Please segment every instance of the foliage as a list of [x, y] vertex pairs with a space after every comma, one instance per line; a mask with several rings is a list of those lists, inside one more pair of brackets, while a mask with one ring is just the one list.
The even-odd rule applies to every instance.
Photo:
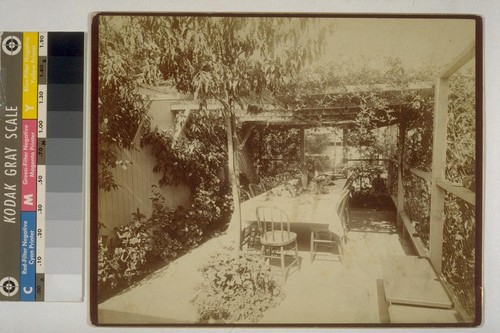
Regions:
[[388, 183], [387, 185], [390, 194], [397, 198], [398, 188], [398, 165], [397, 161], [393, 160], [389, 160], [388, 163], [388, 180], [387, 178]]
[[160, 186], [184, 184], [190, 187], [192, 198], [190, 206], [185, 208], [181, 206], [174, 208], [170, 207], [155, 185], [153, 188], [152, 206], [154, 210], [148, 218], [139, 212], [133, 214], [133, 221], [115, 231], [114, 243], [107, 249], [102, 249], [110, 262], [103, 264], [101, 282], [107, 281], [112, 276], [115, 280], [128, 283], [148, 272], [151, 265], [159, 261], [169, 260], [176, 257], [180, 251], [184, 251], [196, 246], [203, 240], [207, 232], [226, 225], [232, 211], [232, 199], [229, 186], [224, 172], [227, 167], [227, 153], [226, 134], [222, 119], [222, 112], [210, 112], [206, 110], [200, 110], [187, 119], [182, 136], [174, 139], [173, 130], [161, 131], [156, 128], [152, 130], [149, 122], [145, 122], [141, 145], [149, 147], [157, 162], [153, 171], [161, 173]]
[[271, 176], [261, 175], [259, 176], [259, 180], [261, 184], [265, 184], [266, 185], [266, 189], [272, 189], [278, 186], [283, 184], [288, 181], [296, 178], [299, 176], [297, 172], [291, 171], [284, 171], [286, 172], [278, 173], [276, 174]]
[[97, 273], [98, 281], [98, 285], [102, 288], [106, 290], [114, 289], [119, 283], [121, 276], [119, 271], [119, 267], [109, 250], [108, 246], [103, 238], [99, 236], [98, 241], [98, 260], [97, 264], [98, 268]]
[[475, 216], [474, 207], [461, 200], [449, 194], [445, 197], [445, 214], [446, 218], [444, 226], [443, 237], [443, 251], [444, 255], [443, 266], [443, 274], [446, 280], [452, 287], [461, 304], [470, 318], [474, 318], [475, 312], [475, 288], [476, 282], [475, 278], [476, 252], [476, 239]]
[[405, 195], [404, 209], [412, 222], [418, 236], [427, 248], [429, 248], [430, 230], [430, 202], [431, 204], [430, 195], [430, 182], [424, 180], [410, 173], [410, 171], [406, 169], [404, 172], [403, 183]]
[[98, 138], [99, 142], [98, 163], [99, 187], [108, 191], [117, 188], [110, 170], [116, 166], [116, 150], [133, 148], [132, 141], [140, 124], [145, 118], [149, 104], [140, 94], [138, 88], [142, 85], [169, 84], [180, 92], [190, 95], [204, 107], [211, 98], [221, 103], [225, 112], [230, 112], [235, 105], [241, 104], [244, 97], [258, 97], [263, 91], [274, 92], [304, 66], [322, 53], [325, 45], [324, 36], [329, 27], [321, 25], [321, 21], [317, 19], [295, 18], [176, 16], [99, 16], [98, 99]]
[[180, 92], [193, 94], [194, 98], [202, 100], [217, 99], [227, 109], [235, 103], [239, 103], [242, 96], [246, 96], [266, 90], [272, 92], [304, 66], [322, 53], [324, 49], [324, 37], [327, 27], [320, 26], [320, 20], [311, 19], [254, 17], [225, 17], [173, 16], [134, 16], [111, 18], [102, 18], [102, 24], [120, 31], [122, 36], [121, 45], [127, 49], [127, 60], [131, 74], [146, 83], [155, 84], [164, 80], [168, 81]]
[[[476, 294], [476, 278], [475, 274], [476, 266], [476, 219], [475, 208], [457, 197], [447, 194], [445, 198], [445, 219], [443, 242], [443, 274], [470, 318], [474, 318]], [[446, 179], [461, 184], [464, 178], [470, 174], [474, 180], [475, 175], [476, 131], [475, 78], [472, 69], [464, 69], [450, 77], [450, 90], [447, 137]], [[471, 190], [476, 190], [473, 185]]]
[[153, 171], [161, 175], [160, 185], [174, 185], [183, 184], [189, 186], [193, 197], [191, 206], [187, 208], [187, 219], [183, 221], [179, 220], [178, 225], [188, 225], [191, 231], [202, 231], [205, 226], [221, 223], [228, 220], [229, 216], [232, 211], [230, 189], [230, 184], [227, 180], [227, 167], [228, 163], [226, 133], [222, 111], [217, 112], [204, 110], [199, 110], [191, 115], [187, 121], [182, 135], [176, 139], [172, 131], [161, 131], [157, 128], [152, 129], [149, 124], [145, 126], [144, 133], [140, 145], [149, 147], [156, 160], [156, 164]]
[[281, 286], [271, 275], [271, 269], [268, 263], [259, 257], [245, 256], [241, 254], [219, 254], [214, 257], [204, 266], [200, 270], [204, 278], [203, 282], [199, 287], [199, 292], [193, 301], [198, 310], [201, 322], [225, 321], [229, 322], [244, 321], [257, 322], [261, 317], [264, 311], [271, 307], [276, 306], [283, 296]]
[[300, 163], [301, 147], [301, 139], [299, 129], [295, 128], [266, 128], [259, 131], [255, 131], [250, 140], [249, 146], [252, 147], [252, 160], [255, 172], [259, 178], [269, 177], [288, 172], [298, 168]]
[[222, 119], [222, 112], [210, 112], [206, 110], [200, 110], [187, 119], [182, 136], [175, 139], [172, 130], [160, 132], [157, 128], [151, 129], [150, 122], [145, 122], [141, 144], [149, 147], [157, 162], [154, 171], [161, 174], [160, 185], [174, 185], [183, 184], [189, 186], [192, 194], [191, 206], [185, 208], [181, 206], [174, 208], [170, 207], [155, 185], [153, 188], [152, 206], [154, 211], [148, 218], [138, 211], [134, 213], [132, 222], [117, 229], [111, 243], [102, 247], [103, 262], [99, 261], [100, 282], [112, 281], [111, 289], [121, 283], [130, 283], [147, 272], [151, 265], [159, 261], [174, 259], [179, 252], [197, 246], [207, 233], [226, 225], [232, 211], [232, 198], [230, 194], [229, 182], [226, 181], [227, 155], [226, 134]]
[[118, 30], [103, 28], [99, 32], [99, 48], [98, 71], [99, 75], [98, 86], [99, 97], [97, 103], [98, 157], [98, 181], [100, 188], [109, 191], [117, 188], [110, 169], [115, 167], [117, 160], [117, 150], [133, 148], [133, 140], [141, 122], [144, 118], [149, 105], [138, 92], [137, 80], [130, 73], [131, 69], [123, 50], [124, 37]]
[[[167, 262], [175, 258], [180, 254], [198, 245], [213, 233], [215, 227], [209, 223], [220, 225], [221, 216], [219, 208], [215, 207], [216, 214], [212, 205], [206, 207], [200, 203], [201, 197], [197, 198], [189, 210], [180, 206], [173, 208], [169, 207], [165, 199], [157, 189], [153, 189], [153, 213], [148, 217], [138, 211], [133, 213], [131, 222], [114, 230], [113, 234], [106, 243], [101, 236], [98, 241], [98, 282], [100, 287], [111, 291], [119, 287], [129, 285], [145, 275], [157, 264], [161, 262]], [[215, 221], [218, 215], [219, 220]]]
[[403, 118], [406, 131], [405, 134], [403, 161], [407, 166], [425, 171], [430, 171], [432, 162], [432, 142], [433, 138], [432, 134], [433, 128], [433, 96], [426, 98], [416, 97], [411, 106], [411, 112], [407, 112]]
[[[403, 175], [403, 181], [405, 188], [405, 209], [412, 221], [416, 222], [416, 228], [424, 243], [428, 246], [429, 233], [430, 209], [430, 186], [421, 186], [422, 182], [417, 182], [409, 171], [409, 167], [427, 171], [431, 171], [432, 157], [433, 105], [433, 95], [425, 99], [417, 99], [412, 105], [412, 111], [406, 115], [404, 124], [407, 129], [405, 139], [404, 153], [405, 171]], [[466, 169], [475, 161], [475, 87], [473, 72], [469, 70], [462, 73], [457, 73], [450, 78], [450, 90], [448, 116], [447, 141], [447, 153], [446, 176], [452, 181], [461, 183], [464, 176], [474, 172]], [[464, 212], [450, 208], [447, 212], [447, 217], [453, 221], [460, 220], [456, 217]], [[449, 252], [444, 254], [447, 256], [455, 257], [454, 251]], [[458, 209], [459, 205], [452, 206]]]
[[476, 131], [475, 84], [475, 78], [471, 70], [457, 73], [450, 78], [450, 96], [448, 120], [447, 139], [448, 146], [447, 153], [447, 160], [446, 177], [453, 182], [457, 182], [461, 183], [465, 176], [475, 174]]
[[113, 237], [105, 244], [102, 238], [99, 239], [98, 278], [99, 286], [111, 289], [117, 288], [120, 284], [129, 284], [147, 272], [152, 263], [169, 258], [175, 258], [178, 252], [184, 245], [178, 240], [172, 237], [168, 229], [171, 220], [162, 220], [160, 224], [158, 220], [158, 215], [164, 216], [166, 214], [158, 209], [161, 207], [155, 207], [155, 211], [152, 216], [148, 218], [138, 210], [132, 214], [132, 221], [128, 224], [117, 228]]
[[329, 144], [329, 139], [330, 135], [327, 133], [316, 133], [308, 131], [305, 137], [305, 152], [311, 154], [321, 154], [325, 151]]
[[[280, 101], [289, 109], [322, 108], [351, 105], [364, 105], [372, 110], [379, 109], [385, 109], [396, 102], [409, 101], [414, 94], [409, 89], [412, 83], [428, 82], [432, 78], [433, 69], [429, 67], [423, 67], [416, 69], [403, 68], [401, 61], [397, 58], [386, 58], [384, 65], [376, 68], [370, 67], [369, 59], [362, 63], [336, 62], [331, 62], [321, 66], [312, 67], [301, 72], [297, 79], [282, 87], [279, 96]], [[377, 117], [385, 115], [379, 113]]]

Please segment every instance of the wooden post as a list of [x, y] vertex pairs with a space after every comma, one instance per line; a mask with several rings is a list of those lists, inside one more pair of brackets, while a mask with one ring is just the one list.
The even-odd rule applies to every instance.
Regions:
[[342, 135], [342, 163], [345, 165], [347, 162], [348, 148], [347, 141], [348, 133], [348, 129], [344, 127], [342, 130], [343, 130]]
[[300, 129], [301, 147], [301, 163], [304, 164], [305, 162], [305, 132], [304, 127], [301, 127]]
[[432, 159], [431, 188], [430, 225], [430, 259], [432, 264], [438, 275], [441, 274], [442, 264], [443, 231], [444, 223], [444, 201], [445, 191], [437, 185], [439, 179], [444, 179], [446, 163], [446, 150], [447, 146], [446, 142], [447, 132], [448, 105], [449, 83], [448, 78], [437, 78], [435, 86], [435, 92], [433, 136]]
[[404, 197], [403, 174], [403, 162], [404, 164], [403, 155], [406, 129], [406, 125], [401, 118], [399, 125], [398, 148], [397, 174], [397, 226], [399, 227], [403, 226], [402, 231], [403, 239], [405, 235], [405, 230], [401, 215], [404, 211], [404, 204], [405, 200]]
[[[234, 112], [230, 111], [226, 121], [227, 132], [226, 130], [228, 145], [229, 179], [232, 184], [233, 205], [234, 207], [233, 216], [235, 216], [238, 224], [238, 228], [231, 226], [228, 228], [228, 232], [235, 233], [230, 237], [236, 241], [238, 250], [241, 250], [241, 238], [242, 224], [240, 204], [239, 187], [239, 181], [237, 173], [238, 171], [238, 164], [234, 149], [239, 146], [235, 141], [236, 136], [235, 129], [235, 119]], [[229, 222], [234, 224], [234, 221]]]

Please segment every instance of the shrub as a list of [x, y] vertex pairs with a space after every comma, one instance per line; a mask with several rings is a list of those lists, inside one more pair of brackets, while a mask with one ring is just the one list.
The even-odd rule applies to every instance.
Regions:
[[166, 232], [165, 223], [169, 222], [158, 223], [153, 218], [148, 218], [138, 210], [133, 216], [131, 223], [120, 227], [115, 230], [115, 236], [111, 238], [109, 242], [104, 242], [102, 237], [99, 238], [98, 243], [99, 248], [98, 257], [98, 280], [99, 284], [111, 290], [116, 288], [121, 284], [130, 284], [137, 278], [147, 273], [151, 264], [166, 259], [176, 257], [179, 251], [183, 248], [183, 244], [176, 239], [174, 239]]
[[110, 260], [111, 258], [110, 252], [106, 243], [102, 236], [98, 238], [98, 281], [99, 287], [104, 290], [108, 290], [113, 289], [118, 285], [120, 275], [118, 271], [119, 267], [114, 260]]
[[199, 292], [193, 301], [198, 310], [201, 322], [224, 321], [232, 322], [237, 321], [245, 321], [256, 322], [261, 318], [264, 311], [278, 304], [283, 297], [281, 286], [271, 275], [269, 264], [261, 258], [253, 257], [247, 257], [241, 254], [218, 254], [204, 266], [200, 270], [205, 279], [199, 287]]

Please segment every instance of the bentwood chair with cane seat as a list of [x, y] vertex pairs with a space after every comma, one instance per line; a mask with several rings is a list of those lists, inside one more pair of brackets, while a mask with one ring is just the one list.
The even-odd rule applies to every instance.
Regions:
[[[282, 273], [283, 281], [286, 281], [290, 267], [295, 264], [300, 271], [300, 259], [298, 253], [297, 234], [290, 231], [290, 225], [287, 214], [278, 208], [265, 206], [256, 207], [256, 212], [260, 236], [261, 250], [261, 254], [264, 258], [269, 259], [270, 263], [274, 259], [279, 259]], [[286, 262], [286, 255], [292, 254], [293, 261], [288, 264]]]
[[349, 229], [349, 225], [348, 202], [350, 191], [346, 188], [341, 194], [335, 210], [336, 215], [331, 218], [336, 220], [331, 223], [340, 223], [343, 231], [342, 235], [335, 234], [330, 230], [329, 226], [324, 226], [312, 228], [311, 232], [310, 255], [310, 261], [312, 262], [318, 252], [318, 247], [325, 247], [329, 249], [337, 248], [337, 256], [340, 262], [342, 262], [342, 258], [344, 251], [344, 244], [347, 240], [347, 233]]

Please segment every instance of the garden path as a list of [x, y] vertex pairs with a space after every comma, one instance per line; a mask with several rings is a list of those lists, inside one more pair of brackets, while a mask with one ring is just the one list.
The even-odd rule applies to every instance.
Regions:
[[406, 255], [397, 233], [357, 232], [350, 232], [349, 241], [345, 248], [345, 253], [341, 263], [335, 259], [315, 260], [311, 263], [307, 253], [303, 253], [303, 258], [301, 270], [289, 276], [284, 288], [286, 295], [285, 299], [275, 308], [267, 311], [261, 321], [263, 323], [324, 323], [381, 323], [388, 322], [387, 306], [383, 297], [382, 280], [382, 272], [379, 260], [385, 255]]
[[[358, 216], [360, 228], [350, 233], [342, 263], [332, 256], [319, 257], [311, 264], [309, 260], [307, 228], [299, 236], [299, 254], [302, 259], [302, 269], [291, 273], [284, 287], [286, 298], [275, 308], [269, 309], [259, 323], [380, 323], [388, 320], [387, 309], [380, 292], [382, 274], [379, 259], [384, 255], [405, 255], [398, 233], [386, 226], [392, 223], [393, 213], [387, 214], [364, 211], [353, 215], [355, 221]], [[111, 298], [99, 305], [99, 322], [104, 323], [126, 323], [130, 324], [151, 323], [193, 323], [197, 321], [197, 312], [190, 302], [196, 295], [196, 285], [203, 279], [197, 269], [213, 255], [225, 251], [234, 251], [235, 247], [229, 235], [225, 234], [209, 241], [143, 280], [138, 284]], [[367, 219], [373, 219], [376, 225], [384, 225], [380, 230], [363, 230]]]

